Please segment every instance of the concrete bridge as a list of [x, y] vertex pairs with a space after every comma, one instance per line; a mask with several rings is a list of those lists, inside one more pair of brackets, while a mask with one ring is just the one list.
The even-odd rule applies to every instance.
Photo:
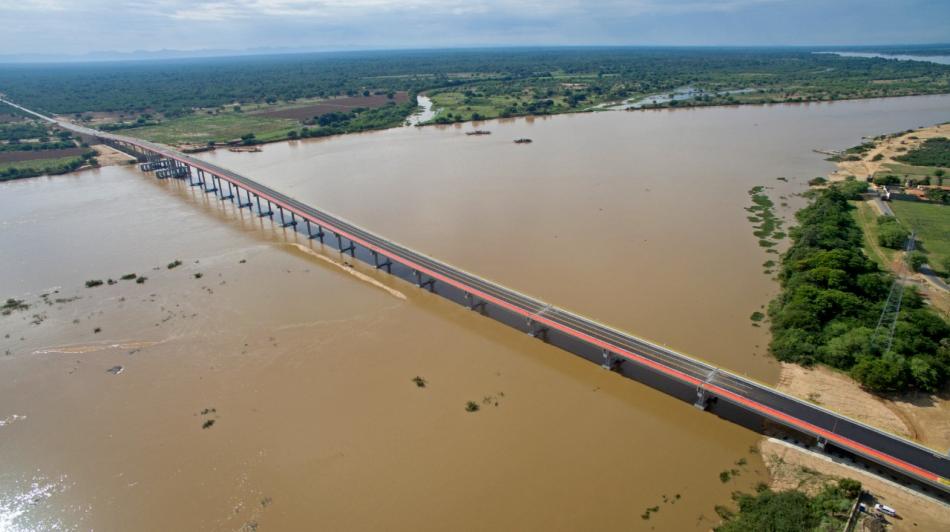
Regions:
[[950, 503], [950, 457], [944, 454], [793, 397], [759, 383], [512, 290], [388, 240], [325, 211], [309, 206], [244, 176], [155, 143], [103, 132], [48, 117], [11, 103], [4, 102], [68, 130], [93, 138], [136, 157], [143, 171], [154, 172], [158, 179], [181, 179], [226, 202], [231, 202], [327, 245], [474, 311], [624, 376], [640, 382], [757, 432], [791, 437], [802, 445], [853, 461], [862, 469], [891, 479], [937, 499]]

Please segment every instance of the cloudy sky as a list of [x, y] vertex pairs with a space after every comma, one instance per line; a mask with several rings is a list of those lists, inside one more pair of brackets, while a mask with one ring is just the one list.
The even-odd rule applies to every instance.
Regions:
[[325, 50], [517, 45], [830, 45], [950, 42], [950, 0], [393, 0], [155, 0], [0, 0], [0, 55], [45, 54], [82, 54], [99, 51], [180, 50], [281, 48], [299, 50]]

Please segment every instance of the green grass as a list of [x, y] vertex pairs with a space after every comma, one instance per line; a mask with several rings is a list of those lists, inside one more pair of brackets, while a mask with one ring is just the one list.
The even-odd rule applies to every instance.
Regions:
[[[875, 173], [875, 176], [892, 175], [914, 179], [919, 182], [923, 181], [925, 177], [932, 182], [935, 178], [934, 173], [938, 168], [934, 167], [916, 166], [898, 163], [886, 163], [882, 165], [883, 169]], [[931, 184], [940, 184], [931, 182]]]
[[237, 139], [246, 134], [253, 133], [257, 139], [263, 142], [285, 138], [288, 132], [300, 128], [299, 122], [291, 119], [277, 118], [244, 113], [227, 112], [214, 115], [202, 115], [198, 114], [172, 119], [153, 126], [125, 130], [124, 133], [151, 141], [172, 144], [188, 143], [203, 144], [210, 141], [219, 142], [226, 142]]
[[853, 217], [863, 233], [864, 237], [863, 248], [866, 255], [885, 271], [889, 271], [889, 266], [893, 261], [896, 251], [881, 247], [878, 243], [878, 223], [877, 225], [878, 212], [872, 207], [864, 201], [854, 201], [852, 203], [856, 208], [851, 211]]
[[43, 159], [39, 159], [4, 163], [0, 163], [0, 171], [12, 168], [19, 170], [31, 170], [42, 171], [47, 168], [57, 167], [81, 159], [76, 155], [75, 157], [70, 157]]
[[942, 264], [950, 255], [950, 206], [914, 201], [894, 201], [891, 206], [899, 220], [907, 227], [916, 232], [916, 238], [921, 243], [922, 251], [927, 252], [929, 264], [938, 271], [942, 271]]

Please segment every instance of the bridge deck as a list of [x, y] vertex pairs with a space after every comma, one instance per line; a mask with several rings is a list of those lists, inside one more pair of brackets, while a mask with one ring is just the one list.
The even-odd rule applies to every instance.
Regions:
[[600, 348], [623, 360], [628, 361], [688, 386], [701, 387], [709, 394], [778, 424], [826, 441], [832, 445], [918, 481], [946, 497], [950, 494], [950, 458], [933, 450], [790, 396], [764, 385], [538, 300], [422, 254], [359, 227], [338, 216], [305, 204], [240, 174], [179, 152], [167, 146], [128, 137], [106, 133], [50, 118], [18, 106], [23, 110], [77, 132], [113, 142], [125, 143], [211, 174], [251, 192], [302, 218], [340, 235], [357, 245], [474, 297], [564, 335]]

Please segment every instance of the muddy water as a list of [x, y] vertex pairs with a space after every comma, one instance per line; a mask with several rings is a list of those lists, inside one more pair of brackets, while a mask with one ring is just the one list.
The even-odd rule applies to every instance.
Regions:
[[[22, 298], [32, 307], [0, 318], [0, 529], [195, 530], [553, 530], [708, 529], [714, 522], [713, 506], [762, 479], [762, 465], [749, 450], [757, 436], [363, 267], [341, 264], [339, 256], [176, 182], [159, 182], [124, 167], [0, 185], [0, 296]], [[851, 146], [863, 135], [948, 119], [948, 99], [925, 98], [810, 107], [609, 114], [484, 124], [494, 135], [468, 138], [457, 129], [405, 129], [329, 141], [268, 146], [259, 154], [218, 153], [214, 158], [419, 249], [557, 303], [768, 380], [775, 371], [757, 351], [764, 338], [747, 317], [775, 289], [758, 265], [769, 256], [756, 246], [743, 211], [751, 184], [773, 185], [776, 196], [801, 190], [801, 181], [827, 168], [809, 149]], [[134, 273], [148, 278], [86, 289], [83, 282]], [[722, 484], [719, 472], [737, 468], [738, 478]], [[535, 139], [528, 147], [509, 143], [519, 135]], [[467, 400], [482, 405], [475, 414], [464, 411]]]
[[[774, 257], [760, 248], [747, 219], [748, 190], [755, 185], [767, 185], [778, 214], [787, 217], [804, 203], [798, 196], [809, 178], [825, 174], [833, 167], [812, 149], [842, 149], [861, 142], [861, 135], [876, 135], [950, 119], [950, 96], [829, 103], [825, 104], [602, 113], [490, 122], [438, 128], [402, 128], [374, 134], [265, 146], [263, 153], [214, 152], [205, 158], [253, 176], [297, 198], [315, 204], [426, 253], [529, 294], [767, 382], [776, 379], [777, 367], [764, 353], [768, 333], [752, 327], [749, 318], [777, 289], [761, 264]], [[491, 131], [493, 135], [465, 136], [473, 127]], [[530, 137], [534, 143], [516, 146], [512, 139]]]

